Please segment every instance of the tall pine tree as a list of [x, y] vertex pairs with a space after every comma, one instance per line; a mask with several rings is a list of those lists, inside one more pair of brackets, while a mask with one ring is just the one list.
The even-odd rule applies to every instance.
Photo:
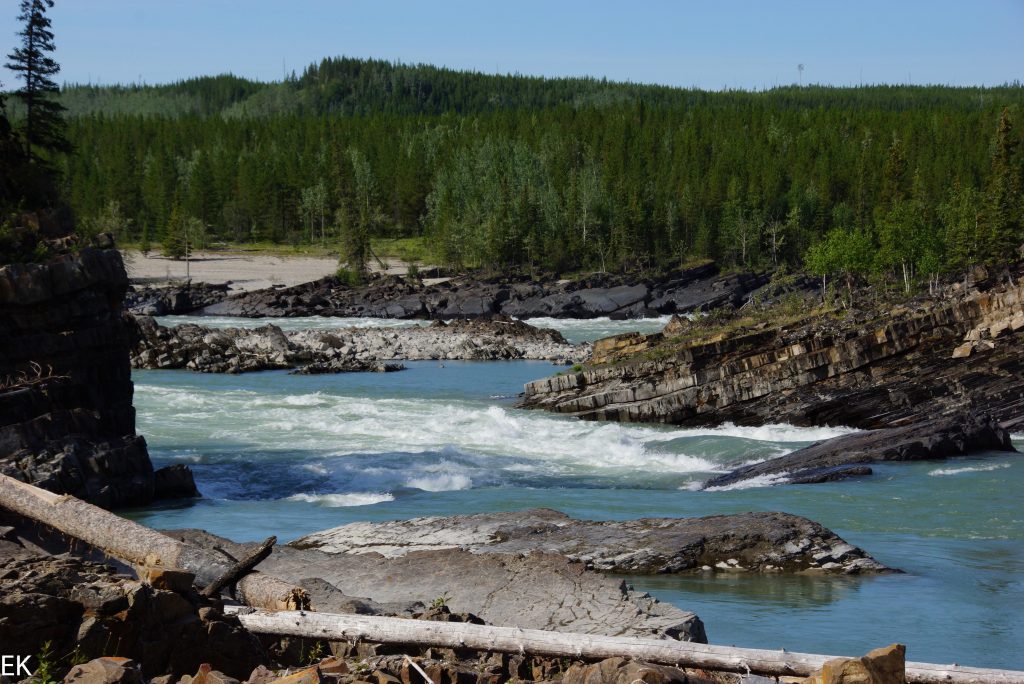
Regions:
[[53, 7], [53, 0], [21, 0], [18, 19], [24, 26], [18, 33], [22, 44], [7, 55], [9, 61], [5, 66], [17, 74], [23, 82], [23, 87], [14, 94], [25, 106], [25, 116], [21, 133], [25, 156], [34, 161], [41, 161], [39, 151], [56, 152], [70, 152], [70, 146], [65, 136], [65, 126], [62, 114], [65, 108], [51, 96], [60, 91], [53, 78], [60, 70], [60, 66], [50, 55], [55, 49], [50, 19], [46, 15], [47, 10]]

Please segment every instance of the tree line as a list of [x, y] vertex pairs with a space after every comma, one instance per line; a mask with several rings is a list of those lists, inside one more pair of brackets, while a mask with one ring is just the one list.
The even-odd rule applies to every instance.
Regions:
[[87, 230], [114, 230], [124, 239], [177, 254], [188, 244], [263, 242], [336, 245], [353, 267], [365, 265], [371, 237], [421, 237], [438, 263], [460, 268], [552, 270], [661, 268], [707, 257], [740, 269], [782, 265], [850, 278], [886, 272], [909, 288], [930, 276], [976, 263], [1006, 260], [1023, 241], [1019, 118], [1024, 89], [1018, 84], [986, 89], [925, 86], [787, 87], [761, 92], [711, 92], [584, 79], [552, 79], [489, 75], [342, 57], [326, 60], [278, 83], [258, 83], [230, 76], [195, 79], [165, 86], [69, 87], [60, 94], [69, 115], [67, 136], [79, 153], [62, 159], [62, 192]]

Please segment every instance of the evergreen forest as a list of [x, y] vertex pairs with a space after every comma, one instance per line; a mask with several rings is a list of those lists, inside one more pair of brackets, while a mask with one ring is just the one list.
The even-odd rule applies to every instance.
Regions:
[[[277, 83], [261, 83], [226, 75], [157, 86], [64, 86], [57, 100], [66, 108], [66, 137], [76, 153], [54, 156], [63, 196], [87, 231], [116, 231], [120, 240], [177, 251], [184, 234], [197, 246], [222, 242], [335, 245], [350, 263], [365, 260], [365, 245], [373, 238], [420, 238], [433, 262], [456, 268], [574, 271], [666, 268], [709, 257], [730, 268], [785, 266], [826, 274], [885, 274], [909, 288], [937, 274], [1007, 259], [1024, 244], [1021, 134], [1024, 87], [966, 88], [936, 86], [784, 87], [763, 91], [703, 91], [595, 80], [500, 76], [378, 61], [341, 58], [324, 60]], [[10, 102], [12, 124], [20, 113]]]

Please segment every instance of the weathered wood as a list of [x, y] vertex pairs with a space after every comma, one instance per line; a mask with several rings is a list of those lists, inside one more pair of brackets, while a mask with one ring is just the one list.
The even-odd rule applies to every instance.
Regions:
[[[374, 642], [527, 654], [542, 656], [599, 659], [614, 657], [628, 657], [653, 663], [773, 676], [809, 676], [834, 656], [768, 650], [748, 649], [670, 640], [592, 635], [488, 626], [464, 623], [421, 621], [390, 617], [287, 611], [273, 613], [243, 609], [235, 611], [244, 628], [255, 633], [329, 640], [362, 640]], [[1024, 684], [1024, 672], [909, 662], [906, 666], [907, 681], [928, 684]]]
[[253, 571], [256, 566], [270, 555], [277, 540], [277, 536], [271, 536], [263, 542], [256, 551], [240, 561], [236, 562], [228, 571], [205, 587], [201, 592], [202, 596], [212, 597], [218, 594], [223, 588], [237, 584], [243, 578]]
[[[206, 550], [178, 541], [71, 496], [55, 494], [0, 474], [0, 506], [78, 539], [125, 563], [138, 566], [157, 564], [168, 567], [182, 569], [195, 574], [199, 585], [205, 586], [228, 574], [232, 569], [231, 563]], [[238, 582], [239, 598], [248, 605], [269, 610], [286, 610], [309, 608], [309, 599], [305, 591], [283, 580], [253, 571]]]

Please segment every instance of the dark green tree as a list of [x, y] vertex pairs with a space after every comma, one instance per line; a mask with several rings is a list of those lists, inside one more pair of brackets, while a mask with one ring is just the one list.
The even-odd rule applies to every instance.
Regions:
[[50, 55], [55, 49], [50, 20], [45, 11], [53, 7], [53, 0], [21, 0], [18, 19], [24, 26], [18, 33], [22, 44], [7, 55], [9, 61], [5, 66], [17, 74], [24, 84], [14, 95], [24, 104], [25, 115], [22, 127], [22, 138], [25, 156], [31, 160], [39, 160], [38, 150], [50, 152], [70, 152], [70, 145], [65, 137], [64, 108], [53, 96], [60, 91], [53, 78], [60, 70], [60, 66]]
[[1015, 151], [1019, 143], [1014, 131], [1008, 108], [1004, 108], [998, 123], [987, 191], [985, 211], [985, 236], [987, 261], [994, 263], [1016, 253], [1024, 242], [1024, 229], [1022, 225], [1024, 206], [1021, 197], [1022, 185], [1020, 165], [1016, 163]]

